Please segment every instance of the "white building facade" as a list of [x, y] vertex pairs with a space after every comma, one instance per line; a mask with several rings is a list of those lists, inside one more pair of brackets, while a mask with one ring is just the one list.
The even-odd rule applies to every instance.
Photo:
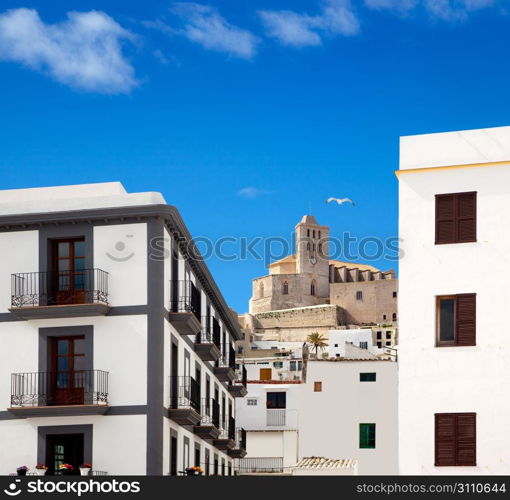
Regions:
[[390, 326], [384, 327], [380, 326], [376, 328], [348, 329], [330, 330], [328, 335], [329, 339], [329, 346], [328, 348], [330, 357], [346, 357], [345, 344], [350, 343], [375, 355], [381, 355], [386, 353], [397, 346], [397, 331], [396, 327]]
[[301, 385], [299, 420], [299, 458], [314, 457], [325, 457], [338, 460], [353, 460], [357, 462], [357, 472], [361, 475], [394, 475], [398, 473], [398, 412], [397, 363], [392, 360], [371, 360], [332, 359], [328, 360], [309, 360], [307, 366], [306, 383]]
[[267, 474], [289, 472], [298, 460], [298, 418], [300, 403], [300, 381], [292, 381], [262, 380], [257, 381], [249, 380], [247, 386], [248, 392], [247, 397], [236, 399], [236, 413], [239, 423], [246, 432], [246, 457], [236, 462], [240, 474]]
[[399, 469], [401, 474], [510, 474], [510, 437], [505, 427], [510, 418], [508, 396], [508, 369], [510, 365], [510, 348], [505, 327], [510, 293], [505, 278], [510, 272], [508, 249], [510, 245], [510, 127], [495, 128], [405, 137], [401, 138], [399, 181], [399, 231], [403, 253], [400, 260], [399, 309], [401, 337], [399, 344], [399, 427]]
[[208, 474], [233, 474], [233, 459], [243, 454], [242, 432], [235, 424], [235, 397], [242, 397], [246, 389], [236, 381], [234, 343], [242, 334], [204, 262], [191, 256], [191, 238], [177, 210], [167, 204], [159, 193], [127, 193], [119, 183], [103, 184], [0, 191], [0, 406], [0, 441], [7, 452], [0, 454], [0, 474], [13, 473], [19, 465], [47, 464], [49, 474], [59, 473], [60, 464], [71, 463], [76, 474], [81, 463], [92, 463], [94, 473], [126, 475], [177, 475], [192, 466], [198, 465]]

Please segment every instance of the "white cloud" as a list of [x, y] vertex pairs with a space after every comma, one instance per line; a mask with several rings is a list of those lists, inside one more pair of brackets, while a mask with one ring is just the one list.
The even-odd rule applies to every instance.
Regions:
[[350, 0], [322, 0], [320, 14], [313, 16], [287, 10], [277, 11], [265, 10], [258, 12], [266, 29], [267, 35], [278, 40], [282, 44], [295, 47], [316, 46], [322, 44], [322, 34], [331, 36], [338, 35], [350, 36], [355, 35], [359, 32], [359, 21], [352, 10]]
[[221, 52], [225, 52], [233, 56], [246, 59], [251, 59], [256, 53], [259, 40], [256, 36], [249, 31], [242, 29], [227, 22], [218, 12], [215, 8], [208, 6], [195, 3], [176, 2], [171, 11], [185, 21], [185, 26], [180, 32], [190, 40], [201, 45], [208, 50], [213, 50]]
[[237, 192], [238, 197], [239, 196], [245, 198], [252, 199], [265, 195], [272, 194], [272, 191], [267, 190], [254, 187], [246, 187], [241, 189]]
[[365, 5], [372, 9], [380, 10], [385, 9], [399, 11], [404, 13], [416, 7], [418, 0], [365, 0]]
[[121, 40], [134, 40], [133, 34], [124, 29], [105, 13], [97, 11], [83, 12], [69, 12], [65, 21], [52, 25], [43, 23], [36, 10], [23, 8], [18, 8], [0, 14], [0, 60], [18, 62], [31, 69], [47, 74], [59, 82], [77, 89], [102, 93], [127, 93], [137, 84], [133, 68], [122, 54]]
[[391, 10], [398, 12], [406, 13], [421, 5], [433, 19], [439, 19], [447, 21], [462, 20], [467, 19], [470, 13], [485, 8], [495, 5], [495, 0], [365, 0], [365, 5], [370, 8], [380, 10], [384, 9]]

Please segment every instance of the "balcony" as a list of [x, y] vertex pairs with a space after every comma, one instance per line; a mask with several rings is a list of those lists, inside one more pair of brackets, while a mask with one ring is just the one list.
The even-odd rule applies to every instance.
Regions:
[[8, 410], [19, 417], [70, 416], [104, 414], [109, 410], [108, 397], [109, 373], [101, 370], [84, 370], [76, 371], [17, 373], [11, 375], [11, 405]]
[[194, 433], [201, 438], [209, 442], [212, 442], [220, 437], [220, 410], [218, 402], [213, 399], [208, 399], [204, 398], [202, 402], [201, 419], [200, 424], [194, 427]]
[[231, 458], [235, 458], [240, 459], [245, 457], [247, 453], [246, 450], [246, 431], [241, 428], [237, 428], [235, 435], [235, 444], [232, 449], [228, 450], [228, 454]]
[[173, 280], [171, 283], [171, 292], [169, 320], [176, 329], [182, 335], [195, 335], [201, 332], [201, 299], [200, 292], [190, 280]]
[[247, 388], [247, 371], [243, 363], [240, 372], [240, 378], [237, 378], [233, 383], [229, 384], [228, 389], [230, 394], [235, 398], [241, 397], [245, 397], [248, 393]]
[[266, 426], [286, 426], [286, 409], [266, 409]]
[[109, 296], [108, 280], [109, 276], [107, 272], [99, 269], [84, 269], [77, 271], [41, 272], [19, 273], [11, 275], [11, 306], [9, 310], [22, 319], [28, 320], [32, 319], [63, 318], [82, 316], [106, 315], [110, 309], [108, 302]]
[[284, 472], [283, 461], [283, 457], [254, 457], [250, 458], [244, 458], [238, 461], [237, 465], [239, 474], [267, 474], [282, 473]]
[[175, 377], [170, 377], [170, 406], [168, 410], [168, 417], [180, 425], [189, 426], [195, 426], [199, 424], [201, 420], [200, 395], [200, 387], [198, 383], [193, 377], [187, 376], [177, 376]]
[[221, 336], [219, 326], [219, 324], [215, 318], [212, 318], [213, 322], [211, 329], [211, 318], [204, 316], [202, 329], [196, 336], [194, 348], [199, 357], [204, 361], [211, 361], [215, 362], [221, 357]]
[[225, 355], [220, 357], [216, 364], [214, 368], [214, 373], [218, 379], [222, 382], [226, 382], [230, 383], [235, 380], [235, 351], [230, 345], [228, 351]]
[[213, 441], [214, 446], [220, 450], [227, 451], [235, 447], [235, 439], [236, 435], [235, 420], [233, 417], [229, 417], [227, 426], [225, 423], [220, 430], [220, 434], [218, 438]]

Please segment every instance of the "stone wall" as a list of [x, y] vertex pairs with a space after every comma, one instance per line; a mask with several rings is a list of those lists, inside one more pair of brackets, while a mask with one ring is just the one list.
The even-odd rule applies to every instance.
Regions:
[[[346, 312], [345, 321], [350, 324], [364, 324], [393, 323], [393, 314], [397, 314], [397, 298], [393, 295], [397, 293], [398, 281], [393, 279], [385, 279], [365, 282], [330, 283], [330, 302], [343, 308]], [[358, 292], [362, 292], [362, 298], [360, 301], [356, 297]]]

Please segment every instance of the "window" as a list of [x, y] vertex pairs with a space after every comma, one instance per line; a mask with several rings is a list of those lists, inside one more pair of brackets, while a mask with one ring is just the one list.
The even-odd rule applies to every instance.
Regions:
[[386, 320], [387, 319], [387, 315], [385, 314], [383, 314], [383, 320]]
[[288, 295], [289, 291], [289, 288], [288, 283], [286, 280], [283, 284], [282, 294], [284, 295]]
[[310, 237], [310, 231], [308, 228], [307, 233], [307, 237]]
[[460, 193], [436, 195], [435, 222], [435, 244], [443, 244], [469, 242], [476, 242], [476, 210], [477, 192], [468, 192], [466, 193]]
[[386, 339], [391, 339], [392, 333], [391, 331], [386, 331]]
[[363, 300], [363, 292], [361, 291], [357, 291], [356, 294], [356, 300]]
[[443, 296], [437, 297], [436, 313], [437, 315], [437, 325], [436, 346], [452, 345], [461, 346], [472, 346], [476, 345], [476, 294], [459, 294], [461, 295]]
[[361, 341], [360, 343], [359, 341], [359, 347], [362, 349], [368, 349], [368, 342]]
[[386, 347], [391, 346], [391, 341], [386, 341], [386, 346], [388, 346]]
[[395, 321], [393, 322], [397, 321], [397, 315], [398, 314], [394, 313], [392, 315], [392, 321]]
[[290, 361], [290, 371], [301, 371], [302, 369], [302, 361]]
[[257, 399], [253, 398], [248, 398], [247, 401], [247, 405], [250, 406], [257, 406]]
[[476, 413], [451, 413], [449, 414], [435, 414], [435, 466], [476, 466]]
[[334, 344], [334, 347], [338, 347], [340, 345], [338, 344]]
[[397, 292], [395, 291], [393, 291], [393, 298], [396, 298], [397, 296]]
[[359, 440], [359, 447], [362, 448], [374, 449], [376, 446], [376, 423], [360, 423], [359, 426], [360, 433]]
[[262, 282], [259, 287], [259, 298], [263, 298], [264, 296], [264, 285]]
[[377, 348], [382, 348], [382, 342], [377, 342]]
[[313, 238], [317, 237], [316, 236], [316, 233], [314, 229], [313, 231]]
[[272, 369], [270, 368], [260, 368], [259, 371], [259, 380], [271, 380], [272, 376]]
[[283, 362], [281, 361], [277, 361], [273, 362], [274, 369], [275, 368], [281, 368], [279, 369], [283, 368]]
[[382, 339], [382, 333], [381, 331], [377, 331], [377, 333], [376, 338], [379, 339], [377, 340]]
[[311, 296], [315, 296], [316, 294], [316, 284], [315, 280], [312, 280], [311, 285], [311, 290], [310, 288], [311, 294]]
[[320, 382], [314, 382], [314, 392], [322, 392], [322, 382], [318, 381]]
[[266, 407], [269, 409], [286, 409], [286, 392], [268, 392], [266, 398]]
[[368, 373], [360, 373], [360, 382], [375, 382], [376, 380], [376, 373], [374, 372], [370, 372]]

